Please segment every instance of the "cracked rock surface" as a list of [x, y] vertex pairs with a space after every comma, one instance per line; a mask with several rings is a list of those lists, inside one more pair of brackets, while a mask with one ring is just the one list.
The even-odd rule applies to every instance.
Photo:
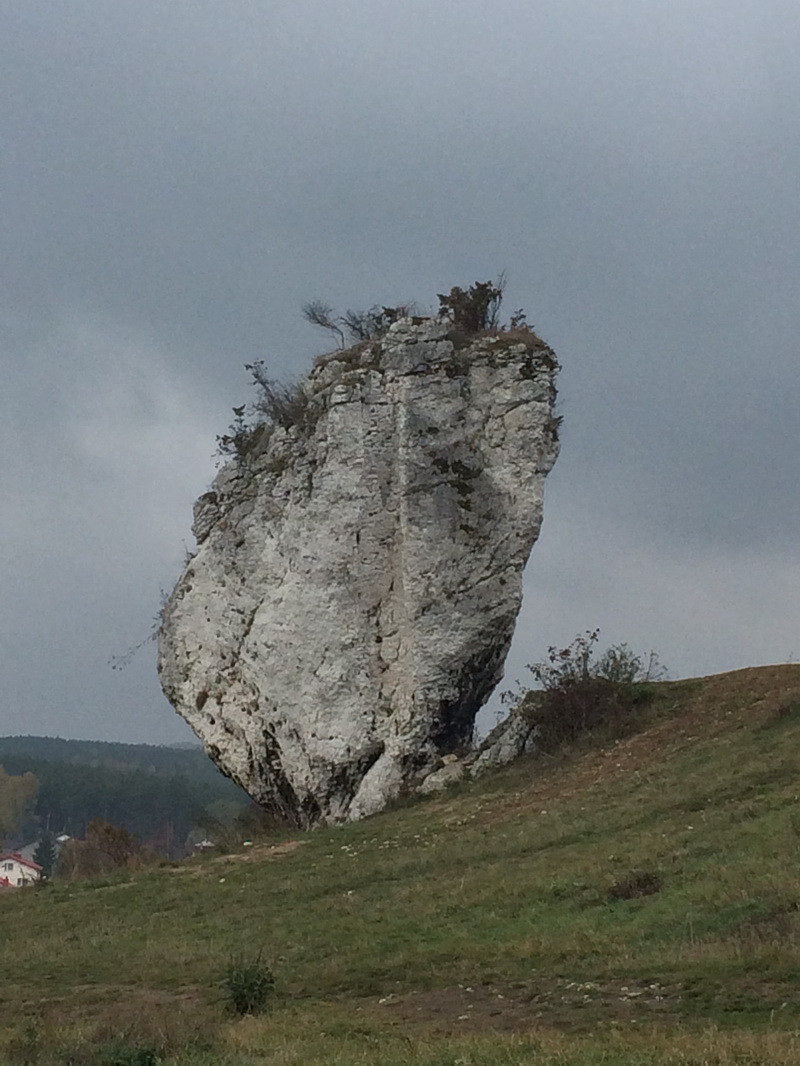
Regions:
[[452, 754], [463, 755], [470, 746], [474, 717], [500, 679], [521, 601], [522, 572], [541, 525], [543, 481], [558, 455], [557, 422], [554, 418], [556, 356], [532, 332], [521, 331], [458, 338], [438, 319], [401, 319], [382, 338], [320, 359], [302, 386], [302, 408], [296, 426], [272, 426], [253, 434], [249, 449], [224, 467], [194, 508], [197, 548], [164, 609], [159, 641], [159, 671], [164, 693], [199, 736], [212, 758], [259, 803], [301, 825], [357, 819], [378, 811], [399, 795], [414, 790]]

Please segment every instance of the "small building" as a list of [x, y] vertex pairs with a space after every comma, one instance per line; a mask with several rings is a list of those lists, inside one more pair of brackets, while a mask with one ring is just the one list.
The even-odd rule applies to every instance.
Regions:
[[43, 867], [15, 852], [0, 853], [0, 887], [22, 887], [34, 884], [40, 880]]

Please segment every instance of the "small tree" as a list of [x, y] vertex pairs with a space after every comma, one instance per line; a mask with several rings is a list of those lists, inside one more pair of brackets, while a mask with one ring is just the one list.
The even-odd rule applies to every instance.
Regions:
[[346, 334], [354, 344], [379, 337], [385, 334], [391, 325], [399, 319], [412, 313], [411, 305], [401, 305], [390, 307], [375, 305], [365, 311], [349, 309], [339, 316], [330, 306], [319, 300], [314, 300], [302, 305], [302, 314], [310, 323], [336, 335], [341, 348], [345, 347]]
[[0, 766], [0, 843], [7, 836], [14, 834], [21, 826], [32, 807], [38, 791], [38, 781], [34, 774], [29, 772], [21, 775], [9, 775]]
[[338, 337], [340, 347], [344, 349], [344, 333], [341, 325], [332, 308], [320, 300], [314, 300], [302, 305], [302, 312], [307, 321], [316, 326], [334, 334]]
[[88, 824], [86, 834], [86, 844], [99, 853], [106, 856], [114, 867], [125, 867], [136, 863], [146, 854], [146, 850], [135, 836], [123, 827], [114, 825], [102, 819], [95, 819]]
[[39, 841], [33, 854], [33, 861], [37, 863], [42, 869], [42, 875], [44, 879], [51, 878], [57, 857], [56, 842], [54, 836], [47, 828], [41, 835]]
[[[456, 327], [470, 333], [475, 333], [497, 329], [499, 325], [499, 312], [502, 301], [505, 280], [502, 274], [497, 282], [476, 282], [466, 290], [454, 286], [448, 295], [438, 294], [440, 306], [439, 316], [450, 319]], [[514, 318], [518, 326], [525, 317], [520, 310]]]

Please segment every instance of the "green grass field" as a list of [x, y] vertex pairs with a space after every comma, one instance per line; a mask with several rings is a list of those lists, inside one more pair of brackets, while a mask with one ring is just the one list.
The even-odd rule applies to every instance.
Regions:
[[[604, 747], [588, 746], [556, 758], [531, 757], [492, 777], [351, 825], [105, 881], [84, 881], [6, 893], [0, 899], [3, 964], [0, 982], [0, 1047], [8, 1062], [149, 1065], [152, 1061], [230, 1066], [368, 1066], [517, 1066], [659, 1066], [663, 1064], [800, 1064], [800, 781], [797, 752], [800, 735], [800, 666], [776, 666], [660, 685], [635, 734]], [[238, 1019], [227, 1014], [219, 980], [233, 957], [254, 958], [259, 950], [272, 967], [277, 987], [266, 1014]]]

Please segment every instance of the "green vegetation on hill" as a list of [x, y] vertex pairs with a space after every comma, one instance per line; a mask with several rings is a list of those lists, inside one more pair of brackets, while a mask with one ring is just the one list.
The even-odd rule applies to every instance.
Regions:
[[98, 765], [170, 775], [188, 774], [212, 782], [221, 776], [200, 745], [182, 746], [162, 746], [88, 740], [70, 740], [54, 737], [26, 736], [0, 737], [0, 759], [16, 758], [85, 765]]
[[[494, 776], [351, 825], [151, 871], [0, 896], [0, 931], [8, 958], [26, 960], [0, 987], [0, 1042], [21, 1061], [99, 1062], [92, 1049], [114, 1037], [132, 1062], [163, 1054], [165, 1062], [214, 1066], [410, 1066], [667, 1066], [795, 1066], [800, 1060], [800, 881], [797, 747], [800, 740], [800, 666], [780, 666], [657, 685], [636, 733], [600, 748], [584, 741], [567, 754], [528, 757]], [[226, 1012], [220, 982], [233, 958], [254, 958], [260, 949], [275, 976], [276, 988], [264, 1014], [239, 1019]]]
[[187, 835], [205, 813], [225, 804], [244, 806], [248, 800], [243, 792], [219, 772], [201, 748], [186, 749], [23, 736], [0, 738], [0, 764], [9, 775], [34, 774], [39, 786], [32, 812], [40, 828], [83, 838], [88, 824], [97, 818], [120, 826], [137, 835], [141, 841], [166, 854], [181, 854]]

